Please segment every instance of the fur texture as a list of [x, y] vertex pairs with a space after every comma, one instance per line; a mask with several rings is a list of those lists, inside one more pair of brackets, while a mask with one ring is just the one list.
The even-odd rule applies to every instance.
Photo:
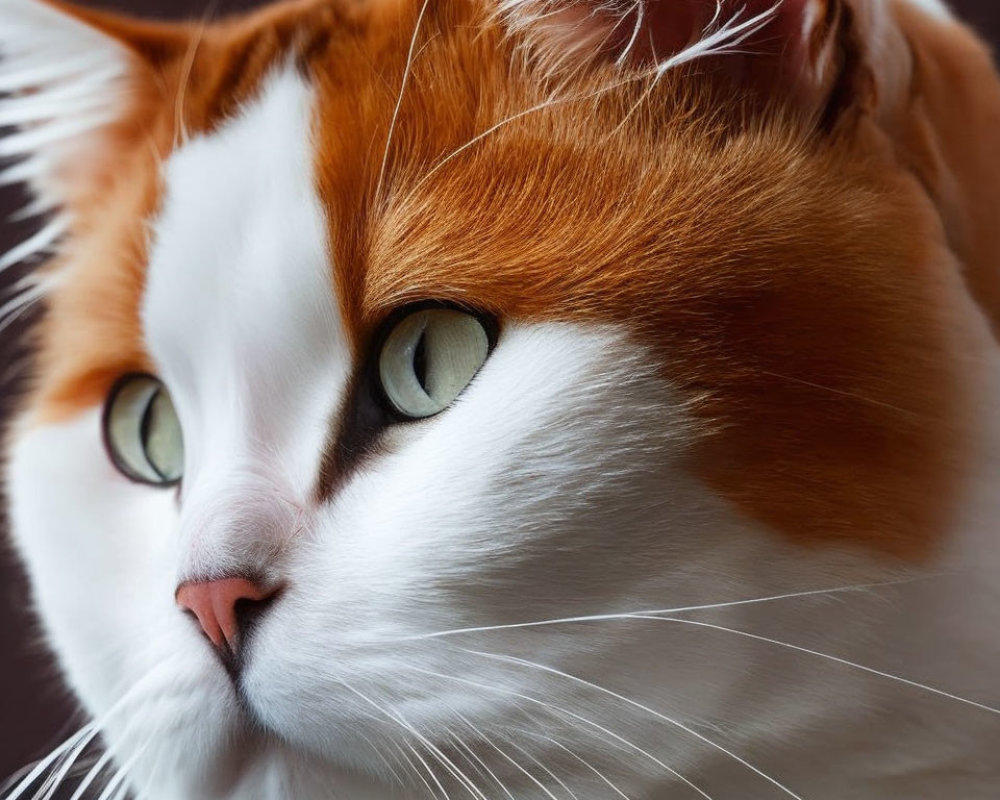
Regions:
[[[1000, 455], [999, 241], [1000, 173], [992, 147], [1000, 83], [982, 46], [937, 3], [815, 0], [702, 9], [696, 4], [553, 2], [292, 2], [215, 24], [159, 26], [33, 0], [0, 0], [0, 120], [20, 129], [0, 142], [12, 180], [28, 179], [56, 226], [6, 259], [54, 246], [30, 288], [46, 301], [32, 386], [10, 434], [8, 489], [15, 541], [29, 570], [40, 617], [71, 685], [95, 720], [44, 764], [57, 766], [99, 731], [109, 748], [106, 776], [137, 798], [517, 798], [993, 798], [1000, 738], [997, 466]], [[452, 407], [425, 421], [384, 425], [356, 463], [332, 462], [387, 318], [423, 300], [479, 311], [500, 321], [496, 348]], [[185, 436], [184, 480], [175, 491], [133, 483], [115, 469], [102, 442], [102, 407], [117, 379], [130, 372], [155, 373], [169, 389]], [[228, 672], [174, 596], [184, 583], [237, 575], [282, 587]]]

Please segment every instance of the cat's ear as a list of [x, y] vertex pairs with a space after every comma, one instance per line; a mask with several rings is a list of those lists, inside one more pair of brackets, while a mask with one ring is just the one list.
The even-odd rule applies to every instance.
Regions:
[[36, 198], [30, 210], [37, 212], [72, 204], [72, 193], [114, 158], [116, 146], [110, 131], [133, 108], [136, 96], [155, 91], [157, 64], [182, 54], [187, 38], [180, 26], [151, 24], [44, 0], [0, 0], [0, 133], [0, 164], [4, 164], [2, 183], [26, 182]]
[[870, 71], [864, 61], [863, 37], [856, 8], [869, 0], [500, 0], [505, 23], [523, 35], [539, 61], [556, 72], [612, 61], [624, 69], [650, 70], [654, 75], [698, 61], [700, 74], [729, 81], [737, 91], [750, 93], [766, 100], [787, 101], [816, 116], [837, 112], [842, 103], [871, 103]]

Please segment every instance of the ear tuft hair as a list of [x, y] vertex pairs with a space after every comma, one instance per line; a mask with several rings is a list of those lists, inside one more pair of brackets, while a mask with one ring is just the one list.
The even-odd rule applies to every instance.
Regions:
[[[43, 225], [22, 242], [0, 256], [0, 272], [26, 261], [36, 261], [52, 251], [71, 226], [71, 203], [67, 202], [74, 175], [92, 164], [99, 144], [100, 130], [115, 120], [123, 103], [132, 56], [122, 44], [55, 6], [36, 0], [0, 0], [0, 185], [26, 184], [33, 198], [16, 216], [21, 219], [48, 216]], [[10, 287], [11, 293], [0, 306], [0, 331], [42, 299], [59, 274], [32, 270]]]
[[759, 98], [767, 106], [776, 102], [796, 109], [825, 126], [834, 123], [848, 106], [865, 106], [870, 76], [864, 26], [879, 14], [845, 0], [495, 0], [507, 29], [518, 36], [536, 61], [551, 75], [612, 63], [635, 74], [657, 76], [693, 61], [708, 62], [699, 72], [704, 80], [722, 79], [732, 96]]
[[[71, 227], [71, 205], [68, 201], [75, 174], [93, 164], [100, 141], [100, 130], [114, 121], [119, 114], [126, 91], [132, 55], [122, 44], [59, 8], [39, 0], [0, 0], [0, 185], [26, 184], [33, 199], [16, 216], [20, 219], [49, 216], [37, 231], [8, 251], [0, 254], [0, 272], [26, 261], [35, 261], [50, 253]], [[11, 287], [12, 293], [0, 307], [0, 331], [41, 299], [59, 275], [33, 270]]]
[[707, 5], [696, 0], [500, 0], [500, 11], [511, 30], [526, 32], [532, 37], [542, 59], [555, 71], [583, 61], [612, 60], [621, 65], [631, 64], [652, 68], [661, 74], [669, 69], [700, 58], [734, 52], [745, 42], [766, 28], [777, 16], [783, 0], [734, 4], [720, 0]]
[[0, 127], [10, 130], [0, 141], [0, 159], [11, 163], [0, 174], [0, 184], [23, 182], [30, 186], [36, 199], [26, 212], [33, 215], [50, 211], [64, 202], [63, 172], [75, 162], [85, 163], [96, 132], [116, 119], [126, 91], [131, 55], [123, 45], [83, 22], [44, 3], [33, 0], [0, 0]]

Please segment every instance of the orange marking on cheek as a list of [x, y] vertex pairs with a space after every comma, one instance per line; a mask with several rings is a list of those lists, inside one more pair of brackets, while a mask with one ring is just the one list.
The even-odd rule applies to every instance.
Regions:
[[[872, 246], [873, 253], [898, 256], [885, 264], [845, 265], [847, 274], [823, 288], [821, 276], [808, 275], [809, 289], [780, 279], [730, 314], [721, 340], [688, 367], [709, 378], [699, 415], [719, 427], [698, 453], [698, 467], [703, 476], [748, 515], [802, 543], [837, 542], [860, 544], [906, 559], [929, 557], [948, 530], [959, 494], [969, 436], [965, 393], [968, 380], [956, 364], [960, 352], [933, 273], [954, 267], [950, 257], [939, 248], [900, 247], [897, 253]], [[896, 235], [920, 239], [919, 228], [910, 227]], [[909, 270], [904, 280], [891, 272]]]
[[113, 381], [124, 372], [154, 370], [145, 347], [140, 315], [148, 254], [148, 225], [158, 209], [161, 194], [160, 165], [185, 138], [210, 131], [252, 97], [266, 75], [291, 52], [301, 56], [315, 46], [313, 38], [326, 36], [338, 18], [329, 4], [312, 0], [267, 8], [248, 16], [203, 27], [196, 24], [151, 23], [52, 2], [55, 7], [92, 25], [125, 45], [131, 53], [129, 84], [120, 118], [96, 134], [87, 156], [62, 167], [63, 202], [73, 214], [74, 226], [59, 258], [45, 269], [60, 271], [59, 284], [48, 294], [48, 311], [37, 332], [38, 356], [33, 390], [26, 402], [30, 418], [44, 423], [65, 419], [102, 403]]
[[[705, 432], [693, 456], [691, 469], [748, 516], [802, 544], [851, 544], [914, 561], [928, 557], [945, 535], [959, 491], [967, 447], [965, 376], [959, 368], [950, 307], [940, 288], [955, 265], [943, 247], [938, 219], [919, 186], [893, 161], [868, 121], [825, 143], [791, 116], [723, 131], [707, 111], [717, 99], [708, 89], [701, 98], [669, 75], [647, 98], [644, 112], [627, 117], [638, 96], [633, 87], [606, 93], [598, 100], [521, 113], [543, 101], [537, 86], [515, 68], [493, 75], [487, 58], [469, 57], [470, 85], [430, 97], [425, 88], [464, 47], [502, 52], [503, 42], [482, 34], [473, 42], [436, 38], [433, 27], [420, 46], [396, 119], [382, 196], [372, 195], [405, 63], [393, 57], [383, 69], [396, 93], [372, 79], [368, 67], [342, 76], [352, 89], [332, 85], [321, 95], [319, 185], [330, 208], [331, 237], [346, 320], [359, 342], [392, 307], [426, 298], [448, 299], [521, 320], [563, 319], [624, 324], [662, 359], [662, 374], [690, 403]], [[358, 98], [364, 124], [337, 132], [348, 98]], [[463, 147], [483, 131], [492, 131], [471, 147]]]
[[[598, 206], [581, 215], [578, 199], [589, 190], [563, 175], [563, 211], [531, 215], [527, 206], [559, 203], [552, 193], [527, 199], [518, 212], [501, 221], [471, 193], [439, 200], [455, 215], [451, 225], [406, 230], [411, 240], [374, 250], [366, 287], [372, 310], [423, 294], [448, 297], [525, 320], [570, 319], [621, 322], [662, 355], [664, 377], [690, 399], [708, 434], [698, 445], [694, 463], [706, 481], [753, 518], [801, 542], [854, 542], [910, 559], [928, 555], [946, 529], [959, 482], [965, 445], [963, 383], [936, 273], [955, 268], [938, 241], [938, 224], [911, 184], [856, 174], [837, 187], [849, 165], [814, 163], [783, 172], [778, 164], [752, 164], [743, 150], [744, 181], [728, 182], [733, 193], [756, 189], [774, 201], [726, 203], [721, 184], [715, 202], [705, 202], [703, 175], [671, 175], [671, 200], [628, 209], [629, 225]], [[626, 181], [611, 191], [615, 197], [650, 197], [653, 193]], [[476, 218], [489, 221], [486, 234], [475, 235]], [[579, 166], [581, 184], [588, 181], [586, 165]]]
[[45, 318], [38, 332], [37, 378], [31, 404], [34, 418], [44, 422], [60, 421], [102, 403], [115, 378], [128, 371], [153, 371], [146, 351], [140, 316], [147, 252], [146, 223], [160, 198], [156, 163], [148, 157], [132, 160], [129, 179], [112, 187], [108, 196], [92, 204], [90, 214], [78, 214], [66, 254], [52, 266], [60, 272], [58, 286], [49, 293]]

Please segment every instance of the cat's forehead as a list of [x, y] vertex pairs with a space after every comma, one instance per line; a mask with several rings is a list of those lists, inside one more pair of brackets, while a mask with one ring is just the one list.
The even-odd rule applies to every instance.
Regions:
[[[483, 4], [458, 0], [446, 3], [390, 2], [357, 6], [307, 0], [277, 5], [252, 18], [194, 31], [184, 59], [163, 67], [162, 83], [180, 87], [156, 100], [134, 91], [114, 132], [120, 162], [99, 188], [107, 193], [77, 210], [87, 234], [74, 252], [76, 293], [102, 294], [110, 282], [131, 287], [115, 295], [119, 320], [130, 320], [131, 358], [138, 368], [145, 340], [138, 318], [151, 242], [174, 184], [222, 181], [230, 189], [205, 213], [174, 214], [160, 244], [204, 242], [197, 229], [270, 203], [269, 174], [286, 150], [305, 146], [303, 159], [283, 167], [299, 174], [301, 187], [314, 189], [325, 220], [331, 293], [343, 313], [346, 336], [357, 351], [378, 321], [405, 303], [434, 297], [518, 318], [648, 319], [648, 311], [666, 319], [691, 294], [703, 296], [703, 282], [754, 275], [751, 263], [789, 262], [787, 246], [825, 246], [808, 260], [851, 258], [873, 247], [894, 261], [913, 257], [899, 241], [879, 241], [879, 219], [861, 231], [854, 222], [881, 187], [878, 177], [850, 173], [850, 155], [810, 149], [796, 125], [751, 126], [742, 136], [719, 136], [713, 110], [699, 109], [697, 83], [667, 80], [624, 87], [600, 73], [567, 89], [544, 79]], [[265, 110], [275, 105], [276, 85], [299, 85], [307, 119], [299, 129]], [[189, 168], [209, 146], [228, 157], [206, 159], [214, 169]], [[256, 131], [254, 147], [239, 147], [235, 129]], [[740, 251], [743, 268], [730, 271], [729, 250]], [[215, 176], [223, 163], [239, 180]], [[199, 188], [192, 196], [206, 198], [213, 193]]]
[[358, 362], [378, 321], [413, 300], [448, 300], [523, 324], [559, 320], [620, 326], [691, 408], [708, 434], [692, 462], [706, 480], [750, 515], [797, 537], [850, 536], [895, 552], [923, 552], [952, 499], [956, 420], [962, 401], [938, 272], [946, 267], [937, 219], [913, 185], [890, 164], [858, 155], [849, 143], [811, 140], [793, 119], [726, 129], [690, 86], [668, 76], [651, 88], [610, 88], [598, 70], [567, 89], [544, 81], [477, 3], [403, 4], [359, 20], [325, 2], [283, 6], [261, 27], [232, 26], [208, 33], [187, 62], [183, 92], [149, 113], [152, 141], [131, 142], [130, 172], [92, 212], [44, 332], [39, 416], [60, 419], [101, 403], [115, 377], [128, 370], [162, 371], [195, 390], [228, 370], [245, 389], [270, 378], [275, 388], [294, 386], [303, 366], [342, 352], [342, 373]]

